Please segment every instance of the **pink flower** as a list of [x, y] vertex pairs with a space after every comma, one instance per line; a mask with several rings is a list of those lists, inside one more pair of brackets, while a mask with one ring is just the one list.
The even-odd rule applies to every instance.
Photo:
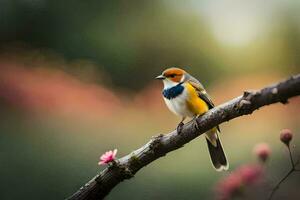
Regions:
[[237, 173], [233, 172], [226, 177], [221, 180], [217, 185], [217, 188], [216, 188], [218, 196], [217, 195], [217, 199], [222, 200], [226, 200], [230, 199], [235, 195], [239, 193], [243, 185], [241, 177]]
[[240, 167], [230, 174], [221, 180], [217, 185], [216, 191], [217, 193], [217, 199], [220, 200], [228, 200], [243, 193], [245, 187], [254, 185], [260, 183], [264, 174], [264, 171], [262, 166], [261, 165], [257, 165], [249, 164], [250, 165], [245, 165]]
[[289, 144], [292, 139], [293, 135], [291, 131], [292, 130], [287, 129], [283, 129], [282, 131], [281, 129], [280, 136], [280, 140], [285, 144], [288, 146], [289, 146]]
[[99, 160], [98, 165], [104, 165], [109, 163], [110, 162], [114, 161], [116, 157], [117, 151], [117, 149], [112, 150], [114, 151], [111, 150], [106, 152], [102, 155], [101, 154], [100, 161]]
[[271, 150], [268, 144], [264, 143], [261, 143], [257, 145], [253, 148], [255, 149], [253, 150], [255, 155], [258, 156], [259, 159], [263, 162], [265, 162], [268, 158], [271, 153]]
[[261, 179], [264, 173], [263, 167], [260, 165], [245, 165], [238, 168], [237, 173], [239, 173], [244, 184], [248, 185], [252, 185], [258, 183]]

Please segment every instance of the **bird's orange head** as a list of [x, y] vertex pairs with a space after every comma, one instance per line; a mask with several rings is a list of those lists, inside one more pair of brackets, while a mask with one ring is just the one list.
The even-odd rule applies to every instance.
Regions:
[[186, 73], [185, 71], [179, 68], [169, 68], [165, 70], [164, 70], [162, 74], [156, 77], [156, 79], [165, 80], [167, 80], [177, 83], [181, 82], [185, 73]]

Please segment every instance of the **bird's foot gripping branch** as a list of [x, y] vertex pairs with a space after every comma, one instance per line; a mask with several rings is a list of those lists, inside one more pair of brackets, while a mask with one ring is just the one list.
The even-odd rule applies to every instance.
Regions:
[[279, 102], [286, 104], [289, 98], [300, 95], [300, 73], [283, 81], [256, 91], [247, 91], [241, 96], [213, 108], [203, 115], [188, 123], [183, 126], [180, 134], [175, 131], [154, 137], [145, 145], [129, 154], [117, 160], [102, 171], [70, 197], [67, 199], [72, 200], [97, 200], [102, 199], [118, 184], [124, 180], [132, 178], [140, 169], [157, 159], [165, 155], [169, 152], [181, 148], [185, 144], [209, 130], [217, 126], [222, 123], [246, 114], [250, 114], [257, 109], [264, 106]]

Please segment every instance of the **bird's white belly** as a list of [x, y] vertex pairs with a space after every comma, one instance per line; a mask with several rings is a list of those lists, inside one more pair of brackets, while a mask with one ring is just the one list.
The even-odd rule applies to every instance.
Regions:
[[188, 98], [186, 90], [184, 90], [182, 94], [181, 93], [178, 97], [168, 100], [170, 99], [164, 98], [164, 99], [167, 106], [171, 111], [177, 115], [181, 116], [182, 117], [193, 117], [196, 115], [190, 111], [187, 105], [187, 98]]

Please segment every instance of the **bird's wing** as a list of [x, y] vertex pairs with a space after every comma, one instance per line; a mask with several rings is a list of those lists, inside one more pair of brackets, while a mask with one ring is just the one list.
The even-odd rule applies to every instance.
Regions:
[[[196, 90], [198, 94], [199, 98], [200, 98], [208, 104], [209, 108], [210, 109], [214, 107], [215, 106], [210, 97], [207, 93], [202, 84], [195, 78], [190, 75], [188, 75], [188, 79], [186, 81], [190, 83]], [[217, 126], [217, 129], [220, 133], [220, 129], [219, 126]]]
[[187, 81], [195, 88], [197, 92], [199, 97], [208, 104], [209, 108], [210, 109], [214, 107], [214, 105], [210, 97], [207, 93], [202, 84], [195, 78], [190, 75], [189, 76], [189, 77]]

